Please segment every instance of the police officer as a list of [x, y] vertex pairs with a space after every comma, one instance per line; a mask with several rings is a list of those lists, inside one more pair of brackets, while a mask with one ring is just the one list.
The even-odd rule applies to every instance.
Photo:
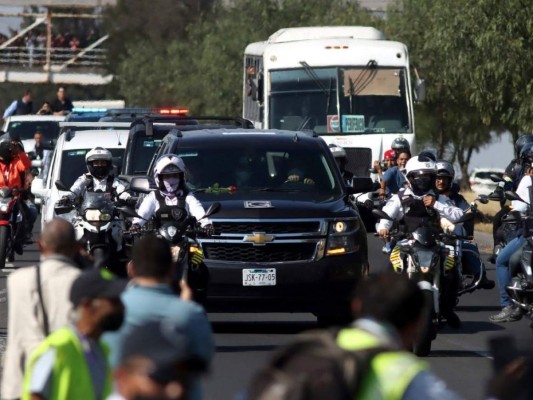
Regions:
[[[138, 215], [142, 218], [134, 218], [131, 230], [138, 231], [144, 224], [149, 219], [155, 216], [155, 221], [157, 226], [161, 226], [165, 221], [183, 221], [189, 214], [198, 219], [202, 218], [205, 214], [205, 210], [199, 201], [188, 189], [186, 185], [185, 176], [186, 166], [181, 158], [173, 154], [168, 154], [163, 156], [156, 162], [154, 170], [154, 177], [158, 190], [152, 192], [147, 196], [143, 200], [137, 211]], [[200, 221], [201, 225], [205, 230], [207, 234], [214, 234], [214, 228], [211, 222], [207, 218]]]
[[[398, 221], [403, 220], [408, 232], [414, 231], [425, 220], [439, 227], [439, 218], [443, 217], [453, 223], [463, 216], [463, 210], [448, 203], [445, 196], [437, 195], [434, 190], [437, 171], [435, 163], [430, 158], [423, 156], [415, 156], [406, 163], [406, 177], [408, 184], [408, 188], [391, 197], [382, 210], [391, 218]], [[453, 311], [457, 290], [457, 280], [455, 274], [447, 274], [451, 276], [448, 282], [443, 282], [443, 290], [448, 293], [442, 295], [445, 300], [442, 305], [442, 313], [451, 327], [458, 328], [461, 323], [459, 318]], [[393, 223], [392, 221], [383, 219], [379, 222], [377, 230], [380, 236], [386, 238]]]
[[129, 205], [135, 205], [138, 199], [133, 197], [126, 191], [126, 187], [112, 174], [112, 155], [110, 151], [101, 147], [96, 147], [89, 151], [86, 155], [85, 159], [88, 171], [88, 173], [81, 175], [74, 183], [70, 189], [71, 193], [68, 193], [63, 199], [68, 198], [73, 199], [83, 197], [87, 191], [91, 192], [100, 191], [107, 193], [111, 193], [114, 199], [124, 200]]

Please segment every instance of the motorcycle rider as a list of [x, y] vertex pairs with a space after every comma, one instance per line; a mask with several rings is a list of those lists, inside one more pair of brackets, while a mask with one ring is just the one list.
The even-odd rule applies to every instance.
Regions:
[[[149, 193], [143, 200], [137, 211], [140, 218], [137, 217], [133, 219], [133, 223], [130, 229], [134, 232], [139, 230], [149, 219], [155, 216], [156, 225], [160, 226], [165, 219], [169, 219], [181, 221], [185, 219], [189, 214], [199, 220], [205, 215], [205, 210], [199, 201], [187, 188], [185, 175], [186, 167], [182, 159], [176, 155], [172, 154], [167, 154], [158, 159], [155, 165], [154, 172], [154, 178], [158, 189]], [[209, 219], [205, 218], [199, 222], [209, 236], [214, 233], [214, 227]]]
[[[516, 237], [509, 241], [496, 257], [496, 267], [499, 291], [500, 303], [502, 309], [499, 313], [489, 317], [490, 321], [499, 323], [504, 322], [511, 322], [520, 320], [524, 313], [521, 308], [513, 304], [505, 288], [511, 283], [510, 265], [514, 258], [520, 256], [523, 248], [527, 242], [525, 237], [521, 231], [517, 230]], [[527, 203], [516, 200], [512, 200], [512, 209], [519, 212], [524, 216], [529, 210], [532, 199], [530, 195], [533, 184], [533, 143], [528, 143], [522, 149], [520, 155], [520, 160], [524, 174], [516, 190], [516, 194]]]
[[[437, 191], [440, 196], [446, 196], [449, 200], [450, 204], [460, 208], [465, 211], [470, 207], [467, 201], [459, 192], [459, 186], [453, 182], [455, 175], [455, 171], [452, 164], [445, 160], [438, 160], [436, 164], [437, 172], [436, 180], [435, 184]], [[477, 246], [467, 241], [462, 241], [463, 272], [476, 276], [475, 281], [479, 277], [482, 260]], [[462, 227], [456, 227], [456, 233], [465, 236], [474, 236], [474, 224], [472, 219], [463, 223]], [[483, 271], [479, 287], [485, 289], [492, 289], [495, 285], [494, 281], [487, 279], [485, 271]]]
[[354, 174], [347, 170], [346, 171], [346, 166], [348, 162], [346, 151], [344, 148], [339, 146], [335, 144], [330, 144], [329, 146], [330, 150], [334, 157], [341, 172], [344, 181], [347, 186], [352, 186], [352, 182], [353, 180]]
[[[509, 190], [516, 191], [519, 183], [524, 175], [523, 162], [521, 158], [521, 153], [524, 147], [533, 141], [533, 133], [521, 135], [514, 144], [515, 156], [508, 165], [505, 170], [503, 177], [503, 182], [500, 182], [494, 191], [488, 196], [493, 200], [499, 200], [501, 205], [501, 210], [495, 214], [493, 222], [493, 238], [494, 246], [500, 242], [508, 242], [506, 234], [502, 229], [502, 218], [510, 211], [509, 207], [505, 205], [504, 191]], [[496, 247], [493, 248], [493, 253], [489, 259], [493, 263], [496, 261]]]
[[123, 200], [126, 204], [134, 206], [137, 202], [137, 198], [132, 196], [126, 191], [126, 187], [122, 184], [120, 180], [116, 179], [112, 173], [113, 166], [112, 163], [112, 155], [110, 151], [101, 147], [95, 147], [86, 154], [85, 159], [88, 172], [80, 176], [70, 188], [70, 193], [64, 196], [62, 200], [73, 200], [79, 198], [83, 198], [87, 191], [92, 192], [100, 191], [111, 194], [114, 200]]
[[[21, 149], [18, 143], [10, 139], [4, 138], [0, 143], [0, 187], [8, 187], [11, 189], [27, 189], [26, 178], [31, 162], [25, 153]], [[23, 194], [17, 204], [23, 217], [25, 236], [26, 241], [30, 240], [33, 227], [38, 212], [35, 206], [31, 203], [26, 203], [27, 194]], [[14, 248], [17, 254], [22, 254], [22, 243], [18, 242], [14, 244]]]
[[[420, 155], [412, 158], [406, 163], [405, 172], [408, 187], [390, 198], [382, 210], [394, 221], [403, 221], [408, 232], [412, 232], [423, 223], [429, 223], [439, 227], [441, 216], [453, 223], [463, 216], [463, 210], [450, 204], [446, 196], [436, 194], [434, 188], [437, 171], [435, 163], [428, 156]], [[456, 271], [452, 270], [445, 277], [442, 288], [442, 313], [451, 327], [457, 328], [461, 325], [461, 321], [453, 309], [456, 303], [458, 284], [458, 277]], [[393, 221], [380, 219], [377, 230], [382, 238], [388, 237]]]

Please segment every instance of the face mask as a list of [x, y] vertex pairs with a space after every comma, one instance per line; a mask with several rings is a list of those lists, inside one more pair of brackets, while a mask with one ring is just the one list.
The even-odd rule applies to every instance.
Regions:
[[176, 192], [178, 188], [180, 183], [180, 180], [181, 179], [172, 177], [173, 178], [164, 178], [163, 181], [166, 191], [171, 193]]
[[96, 166], [98, 167], [93, 167], [93, 175], [97, 178], [101, 179], [105, 177], [108, 173], [108, 169], [107, 166]]
[[117, 331], [121, 326], [123, 322], [124, 318], [124, 313], [123, 311], [119, 311], [107, 315], [103, 317], [100, 323], [100, 326], [103, 331]]

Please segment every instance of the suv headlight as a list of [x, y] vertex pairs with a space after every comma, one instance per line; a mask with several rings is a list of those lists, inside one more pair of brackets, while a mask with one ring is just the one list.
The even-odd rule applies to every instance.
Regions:
[[326, 255], [336, 255], [356, 252], [360, 249], [356, 239], [357, 237], [356, 233], [360, 227], [360, 223], [358, 219], [344, 219], [342, 220], [335, 220], [329, 223], [329, 232], [326, 247]]

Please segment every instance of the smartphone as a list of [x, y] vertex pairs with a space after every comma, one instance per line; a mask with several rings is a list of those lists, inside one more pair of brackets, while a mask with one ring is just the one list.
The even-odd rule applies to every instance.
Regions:
[[516, 347], [516, 343], [513, 337], [509, 335], [499, 336], [493, 337], [489, 339], [489, 349], [493, 357], [493, 366], [496, 373], [503, 371], [506, 366], [512, 361], [516, 359], [519, 355]]

